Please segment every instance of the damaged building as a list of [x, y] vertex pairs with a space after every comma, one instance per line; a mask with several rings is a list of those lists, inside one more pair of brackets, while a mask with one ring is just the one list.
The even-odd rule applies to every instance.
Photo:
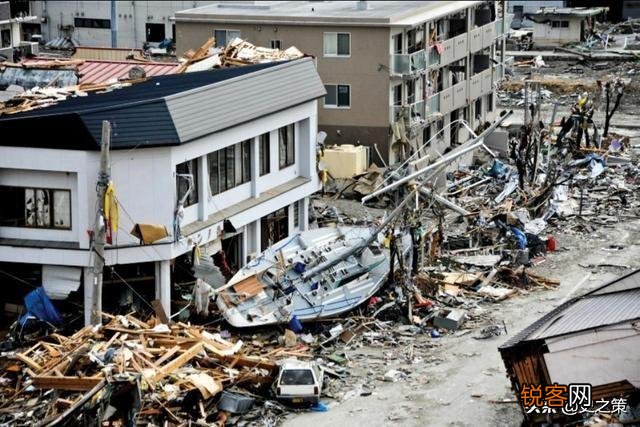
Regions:
[[439, 150], [466, 141], [470, 132], [463, 122], [473, 129], [496, 118], [494, 86], [504, 75], [504, 34], [509, 31], [510, 19], [502, 2], [488, 1], [423, 2], [419, 1], [388, 2], [351, 1], [347, 2], [320, 2], [218, 3], [175, 13], [178, 54], [201, 45], [204, 40], [214, 35], [218, 46], [225, 46], [235, 38], [240, 37], [258, 45], [276, 48], [293, 44], [302, 51], [316, 57], [318, 70], [328, 93], [320, 104], [318, 114], [319, 128], [328, 134], [327, 143], [364, 145], [370, 147], [370, 159], [379, 165], [405, 158], [425, 142], [437, 136], [433, 146]]
[[[128, 87], [74, 97], [48, 107], [0, 117], [0, 191], [4, 201], [0, 210], [0, 269], [18, 285], [26, 280], [36, 286], [42, 283], [48, 294], [67, 294], [84, 282], [85, 320], [89, 321], [92, 284], [91, 230], [95, 216], [96, 196], [95, 187], [99, 169], [102, 121], [111, 122], [111, 174], [119, 210], [118, 226], [105, 251], [105, 263], [115, 282], [150, 281], [165, 311], [171, 314], [172, 278], [176, 259], [196, 249], [207, 256], [225, 250], [225, 262], [231, 269], [243, 266], [249, 257], [290, 234], [307, 228], [309, 196], [319, 189], [316, 162], [317, 100], [326, 94], [311, 58], [299, 60], [185, 74], [154, 77]], [[111, 293], [106, 275], [104, 296]]]
[[[581, 296], [568, 300], [513, 337], [499, 348], [514, 390], [520, 396], [526, 387], [557, 384], [566, 386], [572, 384], [589, 384], [591, 388], [591, 402], [627, 397], [640, 387], [640, 357], [637, 351], [640, 345], [640, 270], [636, 270]], [[544, 420], [548, 414], [523, 409], [526, 418], [532, 422]], [[559, 413], [552, 417], [559, 419], [563, 415]]]

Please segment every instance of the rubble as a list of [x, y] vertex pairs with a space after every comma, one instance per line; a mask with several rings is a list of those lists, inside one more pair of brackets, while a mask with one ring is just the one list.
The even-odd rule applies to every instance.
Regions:
[[305, 346], [298, 346], [291, 350], [277, 347], [272, 350], [222, 338], [222, 334], [208, 331], [201, 327], [182, 323], [164, 324], [153, 318], [145, 322], [131, 315], [115, 316], [103, 314], [109, 322], [102, 326], [87, 326], [69, 337], [53, 333], [26, 349], [2, 354], [3, 379], [0, 391], [0, 422], [15, 425], [30, 425], [36, 420], [55, 423], [73, 419], [79, 422], [95, 418], [100, 421], [150, 423], [162, 424], [164, 418], [179, 424], [188, 421], [212, 422], [231, 413], [243, 413], [249, 411], [254, 401], [253, 393], [261, 390], [272, 381], [277, 369], [277, 359], [294, 355], [301, 357], [310, 357]]

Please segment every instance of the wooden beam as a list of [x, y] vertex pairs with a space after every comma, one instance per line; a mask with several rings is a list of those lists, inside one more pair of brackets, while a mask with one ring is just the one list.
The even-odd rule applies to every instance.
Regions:
[[203, 349], [203, 343], [199, 342], [194, 345], [187, 350], [182, 354], [166, 364], [166, 365], [160, 367], [157, 372], [153, 376], [151, 381], [156, 382], [163, 378], [190, 361], [192, 359]]
[[54, 389], [76, 391], [86, 391], [91, 390], [104, 379], [99, 378], [81, 377], [73, 377], [67, 376], [63, 377], [53, 376], [37, 376], [33, 378], [33, 385], [38, 388], [47, 389]]

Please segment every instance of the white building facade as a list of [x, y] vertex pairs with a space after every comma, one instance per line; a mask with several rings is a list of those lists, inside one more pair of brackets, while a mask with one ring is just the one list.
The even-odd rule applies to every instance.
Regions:
[[[325, 92], [310, 58], [256, 69], [239, 72], [222, 80], [163, 97], [179, 143], [159, 145], [159, 141], [167, 141], [158, 109], [145, 114], [143, 109], [158, 103], [156, 98], [150, 102], [136, 101], [138, 110], [127, 112], [127, 107], [111, 105], [91, 119], [112, 122], [111, 179], [115, 186], [119, 209], [118, 232], [106, 249], [105, 262], [107, 266], [155, 262], [156, 298], [160, 299], [166, 312], [170, 312], [171, 291], [170, 262], [197, 246], [209, 255], [215, 253], [224, 241], [232, 238], [234, 254], [228, 254], [239, 267], [271, 243], [308, 226], [309, 196], [320, 188], [316, 167], [317, 101]], [[101, 154], [96, 150], [53, 148], [9, 145], [6, 139], [0, 148], [0, 193], [10, 203], [0, 210], [0, 262], [40, 264], [44, 266], [63, 266], [83, 269], [85, 306], [85, 318], [88, 322], [92, 285], [91, 231], [95, 219], [96, 195], [95, 189]], [[154, 224], [165, 226], [171, 236], [144, 246], [130, 232], [136, 224]], [[187, 195], [179, 233], [174, 227], [178, 202], [188, 190], [186, 174], [194, 180], [193, 190]], [[184, 75], [157, 78], [143, 84], [176, 84]], [[149, 135], [128, 135], [157, 116], [159, 123], [149, 125]], [[0, 130], [16, 130], [10, 120], [0, 120]], [[237, 232], [223, 232], [224, 220], [229, 220]], [[64, 112], [57, 111], [57, 121], [65, 120]], [[257, 96], [253, 101], [242, 95], [252, 92]], [[126, 95], [126, 88], [111, 93]], [[94, 136], [101, 125], [95, 121]]]
[[[84, 46], [106, 47], [111, 45], [111, 31], [112, 25], [110, 1], [102, 1], [38, 0], [30, 2], [32, 13], [41, 18], [41, 27], [43, 36], [46, 41], [60, 37], [72, 37]], [[118, 47], [140, 48], [144, 42], [159, 42], [166, 38], [175, 39], [174, 34], [173, 16], [176, 11], [202, 6], [213, 2], [199, 0], [139, 1], [116, 1], [117, 28], [118, 32], [117, 41]]]

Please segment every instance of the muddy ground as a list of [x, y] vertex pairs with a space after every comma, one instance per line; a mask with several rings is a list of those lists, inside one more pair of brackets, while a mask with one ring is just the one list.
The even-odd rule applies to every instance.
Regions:
[[[535, 291], [497, 303], [482, 306], [490, 320], [485, 320], [485, 324], [505, 322], [509, 334], [483, 340], [477, 339], [478, 326], [439, 338], [422, 335], [411, 337], [396, 347], [380, 347], [368, 345], [349, 351], [347, 356], [352, 360], [347, 366], [350, 373], [349, 385], [344, 387], [344, 400], [324, 399], [331, 409], [323, 413], [304, 413], [289, 416], [283, 425], [290, 427], [311, 425], [315, 427], [345, 425], [387, 426], [394, 423], [411, 426], [519, 426], [523, 418], [516, 403], [492, 403], [492, 401], [511, 400], [515, 398], [497, 348], [512, 336], [567, 299], [579, 295], [640, 266], [640, 219], [626, 219], [610, 227], [603, 227], [591, 235], [573, 235], [556, 230], [553, 234], [558, 239], [559, 251], [548, 255], [546, 262], [534, 268], [534, 272], [562, 281], [557, 289]], [[408, 373], [406, 377], [396, 382], [386, 382], [381, 378], [388, 369], [397, 369]], [[413, 346], [413, 363], [408, 363], [406, 355]], [[621, 267], [588, 267], [605, 263]], [[623, 249], [612, 249], [610, 245], [619, 245]]]

